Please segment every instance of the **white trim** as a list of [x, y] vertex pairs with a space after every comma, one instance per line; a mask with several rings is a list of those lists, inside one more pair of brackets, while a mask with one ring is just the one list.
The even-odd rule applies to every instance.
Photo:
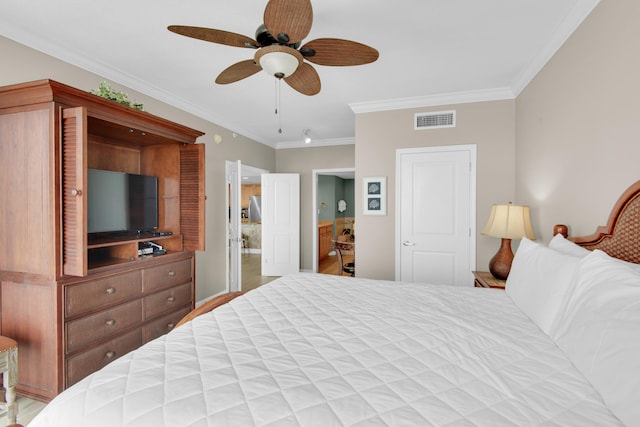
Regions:
[[225, 269], [225, 291], [229, 293], [230, 287], [230, 225], [229, 218], [230, 214], [229, 209], [230, 205], [229, 188], [231, 181], [230, 175], [232, 166], [234, 165], [234, 162], [225, 159], [225, 202], [224, 207], [226, 213], [222, 216], [225, 220]]
[[300, 140], [301, 141], [280, 142], [275, 145], [276, 149], [303, 148], [310, 148], [316, 146], [321, 146], [323, 147], [328, 146], [351, 145], [355, 144], [355, 138], [337, 138], [333, 139], [314, 139], [308, 144], [307, 144]]
[[260, 137], [251, 133], [248, 129], [243, 129], [239, 123], [231, 123], [209, 109], [204, 109], [198, 105], [177, 96], [157, 86], [151, 85], [146, 81], [126, 73], [122, 70], [114, 67], [110, 64], [81, 55], [57, 44], [52, 40], [35, 36], [27, 29], [23, 29], [13, 25], [3, 26], [3, 36], [63, 61], [103, 77], [108, 80], [122, 85], [191, 114], [236, 132], [265, 145], [275, 148]]
[[312, 254], [312, 268], [311, 272], [318, 273], [318, 214], [317, 198], [318, 176], [321, 175], [334, 175], [345, 172], [353, 172], [355, 175], [355, 168], [334, 168], [332, 169], [313, 169], [312, 172], [312, 245], [313, 249]]
[[395, 180], [396, 184], [395, 195], [395, 271], [395, 280], [400, 280], [400, 252], [401, 248], [400, 243], [400, 220], [401, 216], [400, 212], [401, 176], [401, 155], [406, 154], [429, 153], [451, 151], [468, 151], [470, 154], [470, 223], [470, 262], [469, 281], [473, 284], [473, 278], [472, 271], [476, 271], [476, 242], [477, 228], [476, 221], [477, 211], [476, 207], [477, 201], [477, 144], [467, 144], [465, 145], [458, 145], [426, 147], [402, 149], [396, 149], [396, 167]]
[[[15, 25], [4, 23], [2, 35], [19, 43], [76, 66], [154, 98], [167, 104], [245, 136], [250, 139], [276, 149], [309, 146], [301, 141], [302, 146], [297, 143], [271, 143], [243, 128], [242, 122], [226, 120], [211, 110], [202, 107], [165, 90], [127, 73], [107, 63], [81, 55], [63, 46], [56, 44], [54, 40], [36, 36], [25, 28], [21, 28]], [[531, 63], [521, 75], [512, 82], [510, 87], [505, 87], [474, 91], [433, 95], [419, 97], [383, 100], [348, 104], [356, 114], [362, 113], [453, 104], [510, 99], [517, 97], [598, 4], [601, 0], [580, 0], [557, 29], [556, 35]], [[315, 142], [319, 146], [346, 144], [348, 143], [331, 143], [332, 139]]]
[[[231, 270], [230, 249], [230, 231], [229, 212], [228, 210], [230, 206], [229, 191], [225, 191], [225, 196], [224, 213], [223, 217], [225, 222], [226, 236], [225, 235], [226, 243], [225, 256], [226, 260], [225, 267], [226, 292], [230, 292], [230, 274]], [[240, 162], [241, 174], [243, 176], [245, 171], [248, 174], [259, 174], [260, 176], [265, 173], [270, 173], [270, 171], [265, 169], [260, 168], [244, 164], [241, 160], [231, 161], [225, 159], [225, 190], [227, 190], [230, 183], [231, 168], [235, 166], [236, 162]], [[242, 260], [241, 257], [238, 261], [239, 275], [240, 280], [241, 281], [242, 265]], [[239, 177], [239, 186], [242, 187], [242, 176]], [[238, 211], [240, 211], [241, 200], [238, 200]], [[240, 281], [239, 288], [243, 287]]]
[[353, 103], [348, 104], [356, 114], [385, 111], [394, 110], [448, 105], [490, 101], [512, 99], [516, 98], [513, 92], [510, 88], [497, 88], [492, 89], [464, 92], [405, 98], [369, 102]]
[[[576, 3], [572, 11], [567, 15], [565, 19], [554, 34], [554, 36], [549, 42], [530, 63], [526, 69], [516, 78], [511, 83], [511, 87], [515, 97], [519, 96], [520, 94], [553, 56], [577, 29], [598, 4], [601, 0], [582, 0]], [[590, 2], [590, 5], [584, 6]]]

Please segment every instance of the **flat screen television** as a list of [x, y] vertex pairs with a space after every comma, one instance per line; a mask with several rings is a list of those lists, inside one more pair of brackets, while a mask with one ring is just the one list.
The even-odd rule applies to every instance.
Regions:
[[154, 176], [132, 174], [96, 169], [88, 169], [87, 184], [87, 202], [88, 234], [97, 235], [101, 233], [144, 233], [158, 228], [158, 179]]

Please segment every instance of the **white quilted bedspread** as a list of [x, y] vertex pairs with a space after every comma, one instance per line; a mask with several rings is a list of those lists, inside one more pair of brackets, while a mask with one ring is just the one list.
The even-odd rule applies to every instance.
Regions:
[[504, 292], [498, 290], [409, 284], [303, 273], [281, 278], [193, 321], [119, 359], [61, 394], [31, 423], [30, 427], [59, 426], [131, 426], [139, 427], [212, 426], [528, 426], [614, 426], [620, 424], [587, 381], [578, 372], [553, 342], [519, 311]]

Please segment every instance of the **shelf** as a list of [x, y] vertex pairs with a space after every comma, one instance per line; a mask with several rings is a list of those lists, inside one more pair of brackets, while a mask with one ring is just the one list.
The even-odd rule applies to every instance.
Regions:
[[120, 258], [111, 256], [108, 254], [103, 254], [99, 255], [95, 254], [92, 256], [90, 256], [89, 263], [89, 270], [94, 272], [102, 268], [110, 268], [114, 266], [138, 261], [151, 259], [155, 258], [159, 258], [170, 254], [179, 253], [176, 251], [167, 251], [167, 253], [163, 255], [149, 255], [137, 256], [134, 258]]
[[150, 234], [145, 234], [143, 235], [121, 235], [101, 236], [101, 237], [88, 240], [87, 248], [92, 249], [104, 247], [115, 246], [135, 242], [155, 241], [160, 240], [173, 239], [181, 236], [176, 234], [165, 236], [153, 236]]
[[91, 270], [109, 265], [125, 263], [144, 258], [138, 255], [139, 243], [151, 241], [162, 245], [167, 252], [179, 252], [183, 250], [182, 240], [183, 236], [179, 234], [175, 234], [167, 236], [154, 236], [147, 234], [148, 235], [102, 236], [87, 246], [88, 250], [88, 269]]

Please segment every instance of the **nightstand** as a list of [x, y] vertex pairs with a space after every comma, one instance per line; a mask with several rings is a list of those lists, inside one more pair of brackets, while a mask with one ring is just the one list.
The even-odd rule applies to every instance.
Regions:
[[473, 271], [475, 278], [474, 287], [493, 288], [505, 290], [506, 280], [497, 279], [489, 272]]

